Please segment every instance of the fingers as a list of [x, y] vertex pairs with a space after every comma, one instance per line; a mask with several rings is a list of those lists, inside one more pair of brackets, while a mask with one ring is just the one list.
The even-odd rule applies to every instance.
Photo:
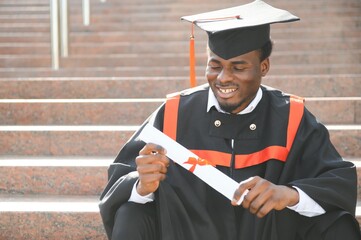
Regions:
[[235, 192], [232, 201], [232, 205], [240, 205], [243, 201], [245, 196], [248, 194], [249, 190], [249, 189], [253, 188], [253, 187], [257, 181], [257, 177], [252, 177], [242, 182], [241, 182]]
[[[166, 154], [166, 150], [160, 146], [152, 143], [147, 143], [141, 151], [140, 149], [139, 155], [136, 159], [135, 161], [137, 165], [140, 170], [148, 171], [153, 172], [160, 172], [165, 173], [166, 169], [169, 165], [169, 160], [165, 154]], [[148, 166], [146, 167], [150, 167], [150, 169], [146, 168], [145, 170], [141, 166], [145, 167], [146, 165], [151, 165], [153, 166]]]
[[162, 154], [166, 154], [166, 150], [161, 146], [156, 144], [151, 143], [147, 143], [140, 151], [139, 154], [142, 155], [147, 155], [151, 154], [155, 155], [157, 153]]
[[[247, 209], [253, 214], [256, 214], [259, 218], [263, 217], [273, 210], [281, 210], [288, 206], [288, 204], [292, 202], [297, 201], [298, 197], [298, 193], [294, 193], [295, 190], [289, 188], [285, 186], [276, 185], [262, 178], [258, 177], [252, 177], [240, 183], [240, 184], [234, 195], [234, 199], [232, 200], [232, 204], [235, 205], [242, 203], [242, 206]], [[243, 196], [245, 198], [241, 201]]]
[[159, 182], [165, 179], [167, 171], [167, 167], [169, 166], [169, 160], [166, 156], [166, 150], [160, 146], [155, 144], [146, 144], [143, 149], [140, 150], [139, 155], [135, 160], [137, 165], [137, 170], [139, 174], [139, 183], [137, 187], [137, 190], [140, 195], [146, 195], [152, 192], [156, 191], [159, 186]]
[[275, 204], [272, 200], [273, 191], [269, 189], [267, 189], [264, 185], [259, 187], [263, 189], [259, 189], [256, 193], [256, 191], [252, 192], [249, 196], [246, 197], [242, 204], [243, 207], [249, 209], [249, 210], [252, 214], [256, 214], [260, 218], [264, 216], [270, 211], [275, 208], [274, 207], [274, 203]]

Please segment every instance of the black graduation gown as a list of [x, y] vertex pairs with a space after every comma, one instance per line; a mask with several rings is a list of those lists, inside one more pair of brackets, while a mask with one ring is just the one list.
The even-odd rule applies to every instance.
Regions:
[[[356, 169], [352, 164], [343, 160], [330, 142], [328, 132], [324, 126], [318, 122], [312, 114], [305, 109], [296, 137], [286, 160], [271, 159], [249, 166], [236, 169], [234, 165], [234, 157], [241, 154], [250, 154], [271, 146], [286, 146], [289, 111], [289, 95], [262, 85], [263, 98], [253, 112], [243, 115], [222, 114], [213, 109], [206, 111], [208, 92], [208, 87], [204, 86], [190, 92], [183, 92], [180, 99], [176, 141], [191, 150], [204, 150], [225, 153], [230, 157], [230, 167], [217, 166], [217, 168], [238, 182], [257, 175], [277, 184], [299, 187], [326, 210], [327, 214], [311, 218], [303, 216], [287, 208], [281, 211], [272, 211], [266, 216], [260, 219], [241, 207], [233, 207], [227, 199], [200, 180], [190, 172], [171, 162], [166, 178], [161, 184], [155, 195], [160, 234], [159, 238], [165, 240], [197, 240], [201, 239], [214, 240], [234, 239], [245, 240], [287, 240], [298, 239], [317, 222], [319, 231], [323, 231], [343, 214], [353, 215], [355, 211], [357, 190]], [[132, 187], [137, 178], [134, 160], [144, 143], [136, 140], [137, 132], [121, 150], [114, 163], [109, 169], [109, 182], [101, 196], [100, 209], [105, 228], [109, 237], [113, 228], [115, 211], [129, 198]], [[154, 127], [163, 130], [164, 105], [154, 113]], [[216, 128], [214, 124], [214, 120], [220, 120], [222, 125]], [[256, 124], [256, 130], [250, 130], [250, 124]], [[231, 139], [235, 139], [233, 149]]]

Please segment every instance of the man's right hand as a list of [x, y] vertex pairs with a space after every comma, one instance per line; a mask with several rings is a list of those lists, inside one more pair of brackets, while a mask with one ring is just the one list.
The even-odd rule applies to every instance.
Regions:
[[147, 143], [144, 147], [139, 153], [139, 156], [136, 158], [137, 170], [139, 174], [139, 181], [137, 187], [137, 192], [142, 196], [144, 196], [154, 192], [158, 189], [160, 181], [164, 180], [166, 176], [167, 170], [168, 165], [169, 167], [169, 160], [166, 155], [166, 150], [160, 146], [152, 143]]

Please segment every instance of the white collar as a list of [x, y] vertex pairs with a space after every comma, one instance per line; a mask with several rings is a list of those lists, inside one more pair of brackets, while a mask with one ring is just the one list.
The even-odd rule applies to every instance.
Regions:
[[[262, 98], [263, 94], [261, 88], [259, 88], [255, 97], [251, 102], [245, 109], [238, 113], [239, 114], [246, 114], [252, 112], [256, 107]], [[228, 113], [221, 109], [221, 108], [211, 88], [209, 88], [208, 99], [207, 108], [207, 112], [209, 112], [211, 108], [212, 107], [214, 106], [217, 110], [219, 112], [226, 113]]]

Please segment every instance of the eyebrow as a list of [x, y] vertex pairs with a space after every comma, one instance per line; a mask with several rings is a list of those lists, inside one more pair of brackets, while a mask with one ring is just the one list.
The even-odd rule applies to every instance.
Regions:
[[[248, 64], [248, 62], [243, 60], [239, 60], [241, 61], [234, 61], [230, 62], [234, 65], [243, 64]], [[212, 58], [211, 57], [210, 62], [214, 62], [220, 64], [221, 64], [221, 61], [220, 61], [216, 59]]]

